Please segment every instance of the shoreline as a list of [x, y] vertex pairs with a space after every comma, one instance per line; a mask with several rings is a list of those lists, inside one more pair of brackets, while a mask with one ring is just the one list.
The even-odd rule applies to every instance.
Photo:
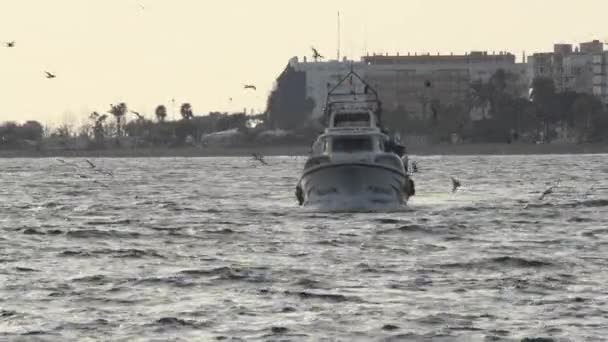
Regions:
[[[168, 148], [163, 147], [153, 148], [92, 150], [52, 150], [46, 151], [24, 150], [0, 150], [0, 158], [53, 158], [58, 157], [71, 158], [145, 158], [168, 157], [237, 157], [250, 156], [255, 153], [265, 156], [307, 156], [311, 147], [303, 145], [294, 145], [292, 146], [262, 146], [240, 147], [190, 147]], [[414, 145], [408, 147], [408, 154], [414, 156], [453, 155], [527, 155], [568, 154], [608, 154], [608, 144], [602, 144], [471, 144], [460, 144]]]

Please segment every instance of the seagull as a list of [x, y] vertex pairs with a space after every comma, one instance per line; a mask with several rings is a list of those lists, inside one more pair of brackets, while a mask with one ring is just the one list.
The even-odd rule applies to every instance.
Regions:
[[89, 165], [90, 167], [94, 169], [95, 167], [96, 169], [96, 165], [89, 160], [87, 159], [85, 160]]
[[541, 201], [547, 196], [553, 193], [555, 186], [552, 186], [548, 188], [540, 195], [539, 200], [541, 200]]
[[62, 159], [58, 159], [56, 160], [65, 165], [71, 166], [77, 168], [79, 168], [79, 166], [73, 163], [68, 162]]
[[418, 172], [418, 168], [417, 163], [416, 161], [412, 161], [411, 163], [412, 173], [416, 173]]
[[133, 111], [131, 110], [130, 112], [134, 114], [139, 118], [137, 119], [144, 119], [144, 118], [139, 112]]
[[256, 86], [254, 85], [244, 85], [244, 89], [248, 89], [257, 90]]
[[11, 42], [7, 42], [6, 41], [5, 46], [9, 48], [15, 47], [15, 43], [17, 42], [13, 41], [9, 41]]
[[265, 161], [263, 156], [256, 153], [253, 153], [252, 155], [254, 160], [260, 161], [259, 162], [263, 165], [267, 165], [269, 164]]
[[593, 185], [587, 190], [583, 196], [587, 197], [591, 195], [591, 194], [595, 189], [595, 184]]
[[451, 177], [453, 187], [452, 189], [452, 193], [455, 193], [461, 185], [460, 181], [456, 179], [453, 177]]
[[320, 58], [321, 59], [322, 59], [325, 57], [321, 55], [316, 49], [317, 48], [311, 47], [311, 48], [313, 52], [313, 58], [316, 60]]
[[51, 79], [56, 78], [56, 75], [53, 74], [47, 71], [45, 71], [46, 75], [47, 80], [48, 79]]

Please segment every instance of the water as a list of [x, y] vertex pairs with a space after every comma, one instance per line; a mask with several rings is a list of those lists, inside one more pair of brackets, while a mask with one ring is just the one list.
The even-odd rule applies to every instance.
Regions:
[[[407, 212], [361, 214], [312, 212], [298, 208], [293, 193], [304, 158], [268, 158], [269, 166], [263, 166], [249, 158], [153, 159], [97, 159], [97, 166], [113, 172], [114, 177], [96, 172], [81, 159], [66, 160], [79, 167], [63, 164], [54, 159], [0, 160], [0, 340], [168, 340], [405, 341], [518, 341], [524, 338], [551, 338], [555, 340], [594, 341], [608, 337], [608, 293], [606, 268], [608, 255], [608, 168], [605, 155], [581, 156], [442, 157], [416, 157], [421, 172], [415, 176], [418, 193]], [[560, 180], [560, 186], [543, 201], [538, 200], [539, 193]], [[464, 187], [452, 195], [450, 175], [459, 179]]]

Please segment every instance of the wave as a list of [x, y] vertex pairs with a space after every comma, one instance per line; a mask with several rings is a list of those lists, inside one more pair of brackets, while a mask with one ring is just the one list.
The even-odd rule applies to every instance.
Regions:
[[573, 208], [584, 207], [590, 208], [607, 207], [608, 205], [608, 199], [596, 199], [594, 200], [588, 200], [571, 203], [564, 205], [564, 206]]
[[508, 256], [501, 256], [492, 258], [460, 263], [450, 263], [441, 265], [441, 267], [448, 268], [462, 268], [466, 269], [487, 268], [491, 269], [499, 267], [524, 268], [531, 268], [550, 267], [555, 265], [548, 261]]
[[264, 267], [251, 268], [243, 269], [231, 267], [216, 267], [218, 268], [206, 269], [184, 270], [179, 272], [179, 274], [186, 275], [192, 277], [206, 277], [218, 281], [243, 281], [255, 283], [262, 283], [271, 281], [267, 274], [268, 269]]
[[88, 221], [84, 224], [89, 225], [97, 226], [114, 225], [129, 225], [133, 223], [134, 223], [138, 222], [130, 219], [121, 219], [123, 220], [109, 221]]
[[62, 251], [58, 256], [69, 257], [73, 257], [77, 256], [82, 257], [89, 257], [105, 255], [115, 258], [142, 258], [146, 257], [157, 258], [165, 259], [166, 257], [153, 250], [127, 249], [101, 249], [97, 250], [70, 250]]
[[104, 275], [93, 275], [89, 276], [86, 276], [72, 279], [71, 281], [73, 282], [82, 283], [86, 283], [98, 285], [103, 285], [110, 284], [115, 282], [115, 280], [111, 278]]
[[135, 232], [127, 232], [115, 230], [105, 230], [87, 229], [82, 230], [72, 230], [67, 232], [66, 234], [68, 237], [80, 239], [110, 238], [124, 239], [131, 238], [139, 238], [142, 234]]
[[287, 291], [289, 290], [285, 291], [284, 290], [284, 294], [289, 295], [296, 296], [302, 299], [315, 299], [327, 301], [337, 303], [350, 302], [354, 302], [361, 303], [364, 301], [358, 297], [354, 296], [348, 296], [340, 294], [325, 293], [321, 293], [306, 291]]
[[397, 228], [387, 229], [379, 231], [378, 234], [383, 234], [404, 233], [427, 233], [431, 232], [431, 230], [423, 226], [415, 224], [409, 224], [407, 225], [401, 226]]
[[153, 326], [161, 329], [172, 328], [172, 329], [187, 328], [196, 329], [207, 328], [211, 325], [209, 323], [193, 320], [188, 320], [175, 317], [163, 317], [148, 325], [149, 326]]
[[327, 284], [325, 284], [322, 282], [312, 279], [306, 278], [302, 278], [292, 283], [293, 286], [297, 286], [305, 288], [314, 289], [324, 289], [328, 288]]
[[42, 230], [37, 229], [33, 228], [27, 228], [23, 230], [23, 234], [26, 235], [60, 235], [64, 233], [63, 231], [58, 229]]
[[0, 317], [2, 318], [13, 317], [18, 315], [18, 312], [10, 310], [0, 310]]

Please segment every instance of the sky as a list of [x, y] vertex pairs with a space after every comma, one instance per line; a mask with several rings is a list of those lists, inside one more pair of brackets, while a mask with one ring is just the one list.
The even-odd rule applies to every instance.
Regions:
[[[529, 53], [552, 50], [553, 43], [573, 43], [598, 39], [608, 42], [608, 0], [459, 0], [317, 0], [297, 1], [275, 0], [0, 0], [0, 42], [15, 41], [15, 48], [0, 47], [0, 122], [36, 120], [52, 125], [67, 123], [77, 125], [83, 123], [92, 111], [107, 112], [111, 103], [126, 102], [130, 108], [152, 118], [155, 106], [165, 104], [171, 115], [178, 116], [179, 104], [190, 102], [196, 114], [220, 111], [264, 110], [267, 97], [277, 77], [292, 56], [311, 56], [311, 45], [328, 57], [335, 58], [337, 51], [337, 12], [341, 19], [341, 53], [357, 60], [367, 53], [462, 53], [473, 50], [513, 52], [519, 59], [523, 51]], [[256, 84], [257, 91], [243, 89], [244, 84]], [[45, 70], [57, 75], [56, 79], [45, 79]]]

